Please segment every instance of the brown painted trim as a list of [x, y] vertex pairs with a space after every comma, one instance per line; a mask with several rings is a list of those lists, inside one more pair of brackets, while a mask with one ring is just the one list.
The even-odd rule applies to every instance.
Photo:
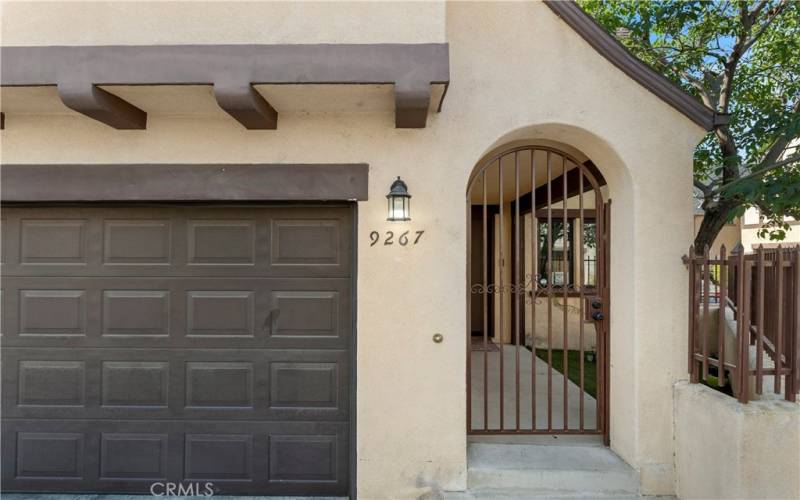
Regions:
[[147, 116], [145, 112], [122, 99], [90, 83], [79, 83], [69, 82], [67, 83], [59, 83], [57, 87], [59, 96], [64, 105], [78, 112], [119, 130], [142, 130], [146, 128]]
[[633, 55], [619, 42], [573, 1], [555, 0], [544, 0], [546, 5], [592, 46], [595, 50], [630, 77], [671, 106], [705, 129], [713, 130], [716, 126], [727, 122], [728, 116], [718, 114]]
[[[449, 84], [449, 45], [445, 44], [308, 44], [286, 45], [172, 45], [150, 46], [74, 46], [0, 47], [0, 86], [62, 86], [78, 82], [82, 85], [214, 85], [218, 101], [222, 107], [248, 128], [271, 128], [277, 117], [274, 109], [264, 100], [255, 99], [249, 87], [255, 84], [394, 84], [396, 100], [396, 125], [401, 128], [423, 128], [426, 123], [432, 84]], [[91, 105], [84, 105], [78, 110], [91, 109]]]
[[215, 98], [219, 106], [248, 129], [277, 129], [278, 113], [250, 84], [231, 84], [215, 83], [213, 89]]
[[[568, 198], [578, 195], [580, 190], [580, 178], [582, 170], [579, 168], [574, 168], [566, 172], [566, 180], [568, 189], [567, 194]], [[564, 174], [550, 180], [551, 192], [550, 204], [557, 203], [563, 200], [563, 192]], [[594, 177], [598, 184], [598, 188], [608, 184], [597, 167], [591, 160], [587, 160], [583, 165], [589, 173]], [[537, 210], [547, 206], [548, 194], [548, 186], [545, 184], [536, 188], [535, 199], [540, 201], [535, 207]], [[531, 192], [519, 197], [520, 210], [523, 212], [531, 212]], [[584, 182], [584, 192], [594, 191], [595, 189], [590, 182]], [[511, 205], [513, 210], [515, 201]]]
[[[581, 209], [567, 209], [567, 219], [577, 219], [581, 217]], [[583, 209], [583, 216], [585, 220], [594, 220], [596, 217], [596, 209]], [[554, 220], [559, 219], [563, 219], [563, 208], [552, 208], [552, 215]], [[541, 219], [546, 219], [548, 216], [548, 209], [537, 209], [536, 214], [536, 218]], [[531, 213], [529, 211], [525, 213]]]
[[3, 202], [93, 202], [140, 201], [317, 201], [368, 200], [368, 164], [208, 164], [198, 165], [176, 164], [110, 165], [89, 164], [73, 165], [56, 164], [52, 165], [3, 165], [0, 169], [0, 196]]
[[5, 114], [2, 112], [0, 112], [0, 130], [6, 129], [5, 128]]

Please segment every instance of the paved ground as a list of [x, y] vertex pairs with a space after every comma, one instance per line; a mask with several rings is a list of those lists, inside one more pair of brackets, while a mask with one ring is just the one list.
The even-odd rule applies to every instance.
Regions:
[[[49, 494], [2, 494], [2, 500], [141, 500], [150, 495], [85, 495]], [[215, 496], [209, 498], [217, 500], [324, 500], [347, 500], [347, 497], [270, 497], [248, 496]], [[166, 496], [162, 498], [173, 500], [186, 499], [195, 499], [203, 497], [188, 497]]]
[[[506, 345], [503, 350], [504, 424], [505, 428], [516, 428], [516, 353], [519, 348], [520, 392], [520, 428], [530, 429], [532, 412], [531, 393], [532, 366], [531, 351], [521, 346]], [[484, 351], [473, 351], [471, 356], [472, 392], [472, 428], [483, 429], [483, 419], [484, 392], [483, 381]], [[499, 410], [500, 392], [500, 352], [487, 352], [488, 376], [489, 429], [498, 429], [500, 420]], [[534, 358], [536, 370], [536, 424], [538, 429], [547, 428], [548, 422], [547, 406], [548, 364], [539, 358]], [[554, 369], [550, 369], [552, 376], [552, 426], [557, 429], [563, 428], [564, 416], [564, 376]], [[569, 428], [578, 429], [580, 421], [580, 387], [567, 379], [567, 395]], [[584, 393], [584, 426], [588, 429], [596, 428], [596, 400], [591, 396]]]

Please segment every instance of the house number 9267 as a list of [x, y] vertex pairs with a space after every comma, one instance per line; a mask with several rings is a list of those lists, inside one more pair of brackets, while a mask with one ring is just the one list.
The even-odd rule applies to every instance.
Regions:
[[[396, 233], [393, 231], [386, 231], [383, 235], [383, 245], [386, 246], [397, 244], [401, 246], [417, 245], [425, 231], [423, 230], [412, 231], [408, 230], [401, 233]], [[374, 246], [380, 242], [382, 237], [381, 233], [377, 231], [371, 231], [369, 235], [370, 239], [370, 247]]]

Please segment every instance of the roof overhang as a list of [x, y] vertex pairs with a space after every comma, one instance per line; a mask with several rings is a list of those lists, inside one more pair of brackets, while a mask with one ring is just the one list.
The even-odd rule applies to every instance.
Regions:
[[719, 114], [679, 87], [667, 78], [633, 55], [615, 38], [611, 35], [578, 5], [575, 1], [544, 0], [545, 4], [568, 25], [590, 44], [600, 54], [634, 80], [698, 125], [709, 131], [722, 124], [727, 123], [729, 116]]
[[67, 107], [117, 129], [142, 129], [146, 128], [147, 112], [111, 92], [115, 86], [138, 86], [209, 85], [213, 87], [213, 97], [221, 108], [248, 129], [276, 129], [279, 111], [254, 86], [266, 85], [394, 85], [395, 124], [397, 128], [424, 128], [432, 99], [432, 86], [444, 87], [434, 105], [440, 111], [449, 79], [449, 46], [444, 44], [329, 44], [287, 45], [204, 45], [0, 47], [0, 84], [4, 87], [28, 87], [51, 86], [56, 88], [60, 99]]

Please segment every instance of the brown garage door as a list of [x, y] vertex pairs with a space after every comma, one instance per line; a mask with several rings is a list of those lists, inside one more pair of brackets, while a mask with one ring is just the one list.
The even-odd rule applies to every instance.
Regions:
[[349, 482], [351, 375], [353, 332], [352, 206], [286, 206], [263, 207], [156, 206], [140, 207], [3, 207], [2, 356], [2, 487], [9, 491], [148, 492], [152, 482], [195, 484], [213, 483], [220, 493], [281, 494], [347, 494]]

